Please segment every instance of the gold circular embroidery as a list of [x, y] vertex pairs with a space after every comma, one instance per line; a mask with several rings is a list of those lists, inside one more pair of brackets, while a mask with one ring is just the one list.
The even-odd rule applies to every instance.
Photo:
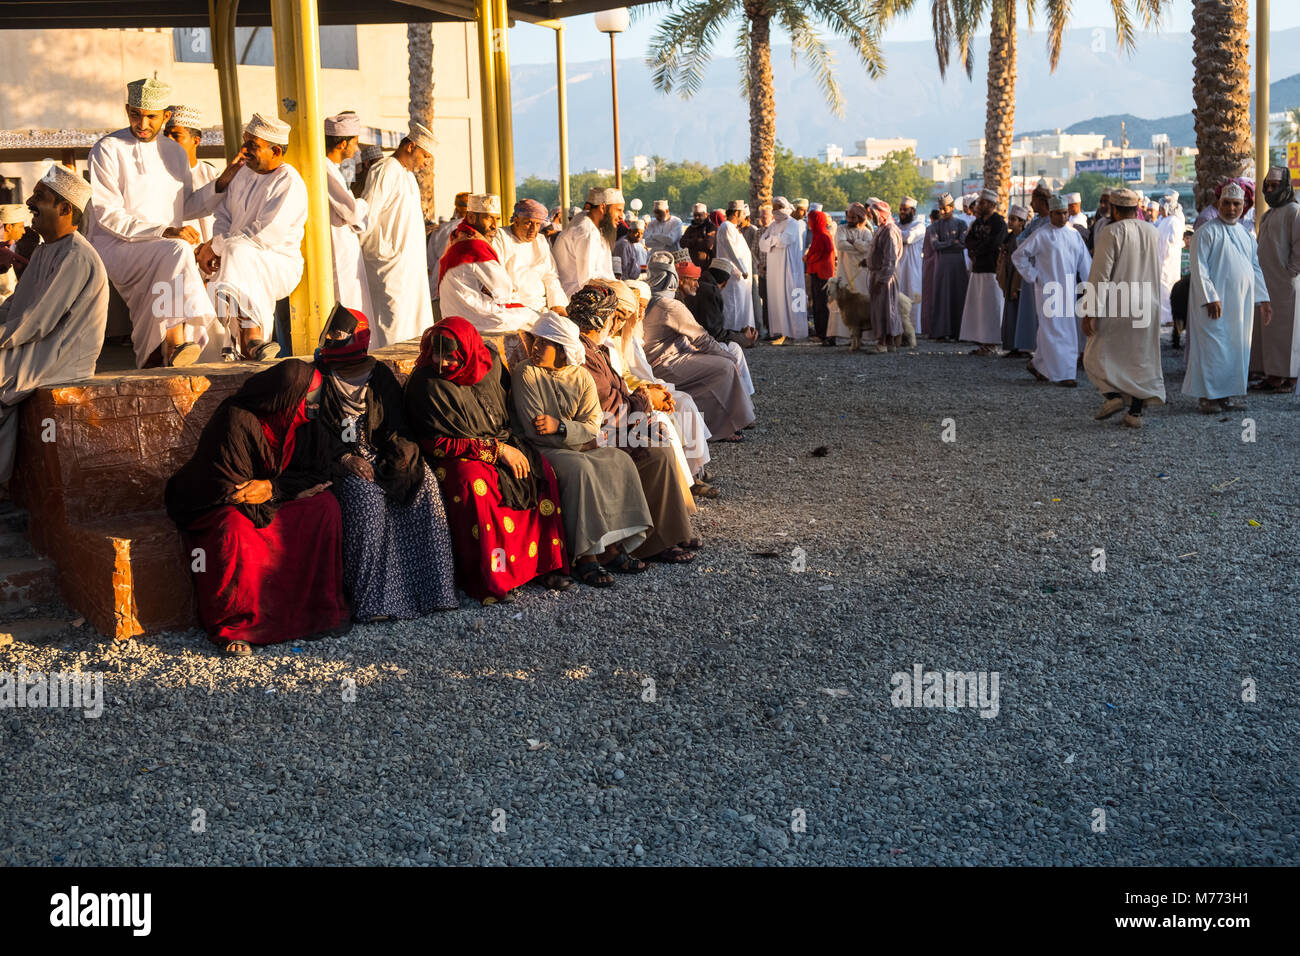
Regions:
[[549, 516], [555, 512], [555, 505], [548, 499], [542, 499], [539, 503], [539, 511], [544, 516]]
[[461, 502], [461, 498], [459, 495], [455, 495], [453, 499], [454, 503], [460, 504], [459, 503]]
[[492, 597], [488, 597], [482, 600], [482, 604], [485, 606], [491, 605], [497, 603], [496, 599]]
[[476, 524], [471, 528], [472, 537], [476, 540], [478, 540], [480, 536], [479, 526]]
[[446, 478], [446, 472], [445, 468], [439, 467], [435, 469], [435, 475], [440, 482]]
[[516, 556], [514, 555], [510, 555], [508, 559], [512, 562], [516, 560]]
[[561, 545], [560, 539], [556, 538], [552, 538], [552, 545], [557, 547]]
[[478, 496], [484, 496], [487, 492], [487, 485], [485, 480], [481, 479], [474, 479], [473, 486], [474, 493]]
[[528, 549], [528, 556], [531, 558], [536, 557], [538, 549], [537, 542], [530, 542]]
[[503, 516], [503, 527], [507, 533], [513, 533], [515, 529], [515, 525], [512, 519], [508, 516]]
[[488, 524], [484, 526], [486, 527], [485, 528], [488, 533], [491, 533], [493, 529], [492, 530], [492, 525]]

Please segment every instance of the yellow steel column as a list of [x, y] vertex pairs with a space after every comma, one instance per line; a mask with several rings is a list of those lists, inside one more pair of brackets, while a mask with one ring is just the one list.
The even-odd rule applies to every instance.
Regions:
[[233, 160], [241, 147], [243, 124], [240, 103], [235, 50], [234, 33], [239, 0], [209, 0], [209, 20], [214, 67], [217, 71], [225, 154], [227, 161]]
[[292, 353], [309, 355], [317, 345], [324, 323], [334, 305], [332, 253], [326, 180], [322, 114], [319, 103], [319, 27], [316, 0], [272, 0], [271, 6], [275, 53], [279, 116], [292, 126], [286, 160], [301, 174], [307, 188], [308, 212], [303, 246], [304, 276], [290, 297]]
[[483, 148], [485, 179], [484, 192], [500, 194], [500, 172], [498, 146], [499, 132], [497, 119], [494, 45], [497, 41], [494, 31], [493, 0], [475, 0], [480, 80], [480, 94], [483, 130]]
[[492, 0], [495, 35], [493, 50], [498, 138], [499, 191], [503, 217], [510, 217], [515, 201], [515, 177], [513, 159], [513, 137], [511, 92], [508, 43], [509, 18], [506, 0]]
[[567, 124], [567, 92], [564, 50], [564, 26], [560, 22], [556, 28], [557, 105], [559, 146], [559, 203], [561, 207], [561, 221], [566, 225], [569, 220], [570, 197], [569, 188], [569, 166]]

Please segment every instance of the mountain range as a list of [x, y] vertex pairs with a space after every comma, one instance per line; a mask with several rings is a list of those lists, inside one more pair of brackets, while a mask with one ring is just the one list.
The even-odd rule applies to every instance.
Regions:
[[[851, 152], [856, 141], [866, 137], [914, 137], [922, 157], [966, 149], [969, 140], [984, 135], [988, 38], [975, 41], [973, 76], [969, 80], [959, 66], [941, 80], [931, 43], [885, 41], [886, 75], [873, 81], [844, 42], [829, 40], [845, 102], [844, 117], [833, 115], [806, 65], [792, 63], [789, 46], [773, 48], [777, 139], [797, 155], [814, 156], [832, 142]], [[1192, 145], [1192, 39], [1190, 33], [1139, 33], [1131, 51], [1117, 51], [1113, 30], [1077, 29], [1066, 32], [1058, 69], [1049, 72], [1045, 32], [1020, 32], [1018, 45], [1017, 129], [1104, 133], [1118, 141], [1120, 119], [1128, 120], [1130, 144], [1147, 147], [1151, 132], [1167, 132], [1176, 145]], [[747, 159], [749, 144], [748, 104], [742, 92], [740, 67], [734, 57], [717, 55], [707, 69], [700, 91], [688, 100], [654, 91], [649, 68], [641, 58], [618, 59], [622, 158], [627, 166], [635, 154], [716, 164]], [[520, 179], [532, 174], [554, 179], [557, 171], [555, 76], [550, 65], [532, 64], [512, 68], [516, 172]], [[570, 60], [567, 69], [570, 170], [613, 167], [609, 60]], [[1300, 34], [1300, 28], [1272, 33], [1272, 72], [1286, 78], [1271, 84], [1271, 110], [1277, 113], [1300, 102]], [[724, 37], [717, 46], [719, 53], [731, 47]]]

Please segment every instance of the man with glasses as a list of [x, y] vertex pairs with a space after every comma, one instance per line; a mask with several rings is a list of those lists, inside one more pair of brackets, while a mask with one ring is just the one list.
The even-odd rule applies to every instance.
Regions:
[[561, 284], [551, 248], [542, 232], [550, 218], [545, 206], [533, 199], [522, 199], [515, 205], [509, 227], [496, 230], [492, 243], [503, 267], [514, 285], [514, 300], [536, 313], [549, 310], [565, 316], [568, 299]]

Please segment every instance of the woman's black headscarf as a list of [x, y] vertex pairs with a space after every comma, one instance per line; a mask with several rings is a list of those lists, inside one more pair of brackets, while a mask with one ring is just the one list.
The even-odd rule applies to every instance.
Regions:
[[618, 298], [614, 290], [606, 286], [594, 285], [585, 285], [570, 298], [566, 311], [568, 318], [576, 324], [580, 331], [593, 331], [602, 329], [614, 315], [618, 306]]
[[318, 374], [312, 365], [292, 357], [248, 378], [236, 394], [222, 401], [204, 428], [192, 457], [167, 483], [164, 498], [168, 513], [183, 530], [214, 509], [228, 504], [238, 485], [251, 480], [270, 480], [273, 486], [272, 500], [259, 504], [235, 504], [258, 528], [269, 526], [279, 506], [311, 486], [329, 481], [329, 441], [308, 409]]

